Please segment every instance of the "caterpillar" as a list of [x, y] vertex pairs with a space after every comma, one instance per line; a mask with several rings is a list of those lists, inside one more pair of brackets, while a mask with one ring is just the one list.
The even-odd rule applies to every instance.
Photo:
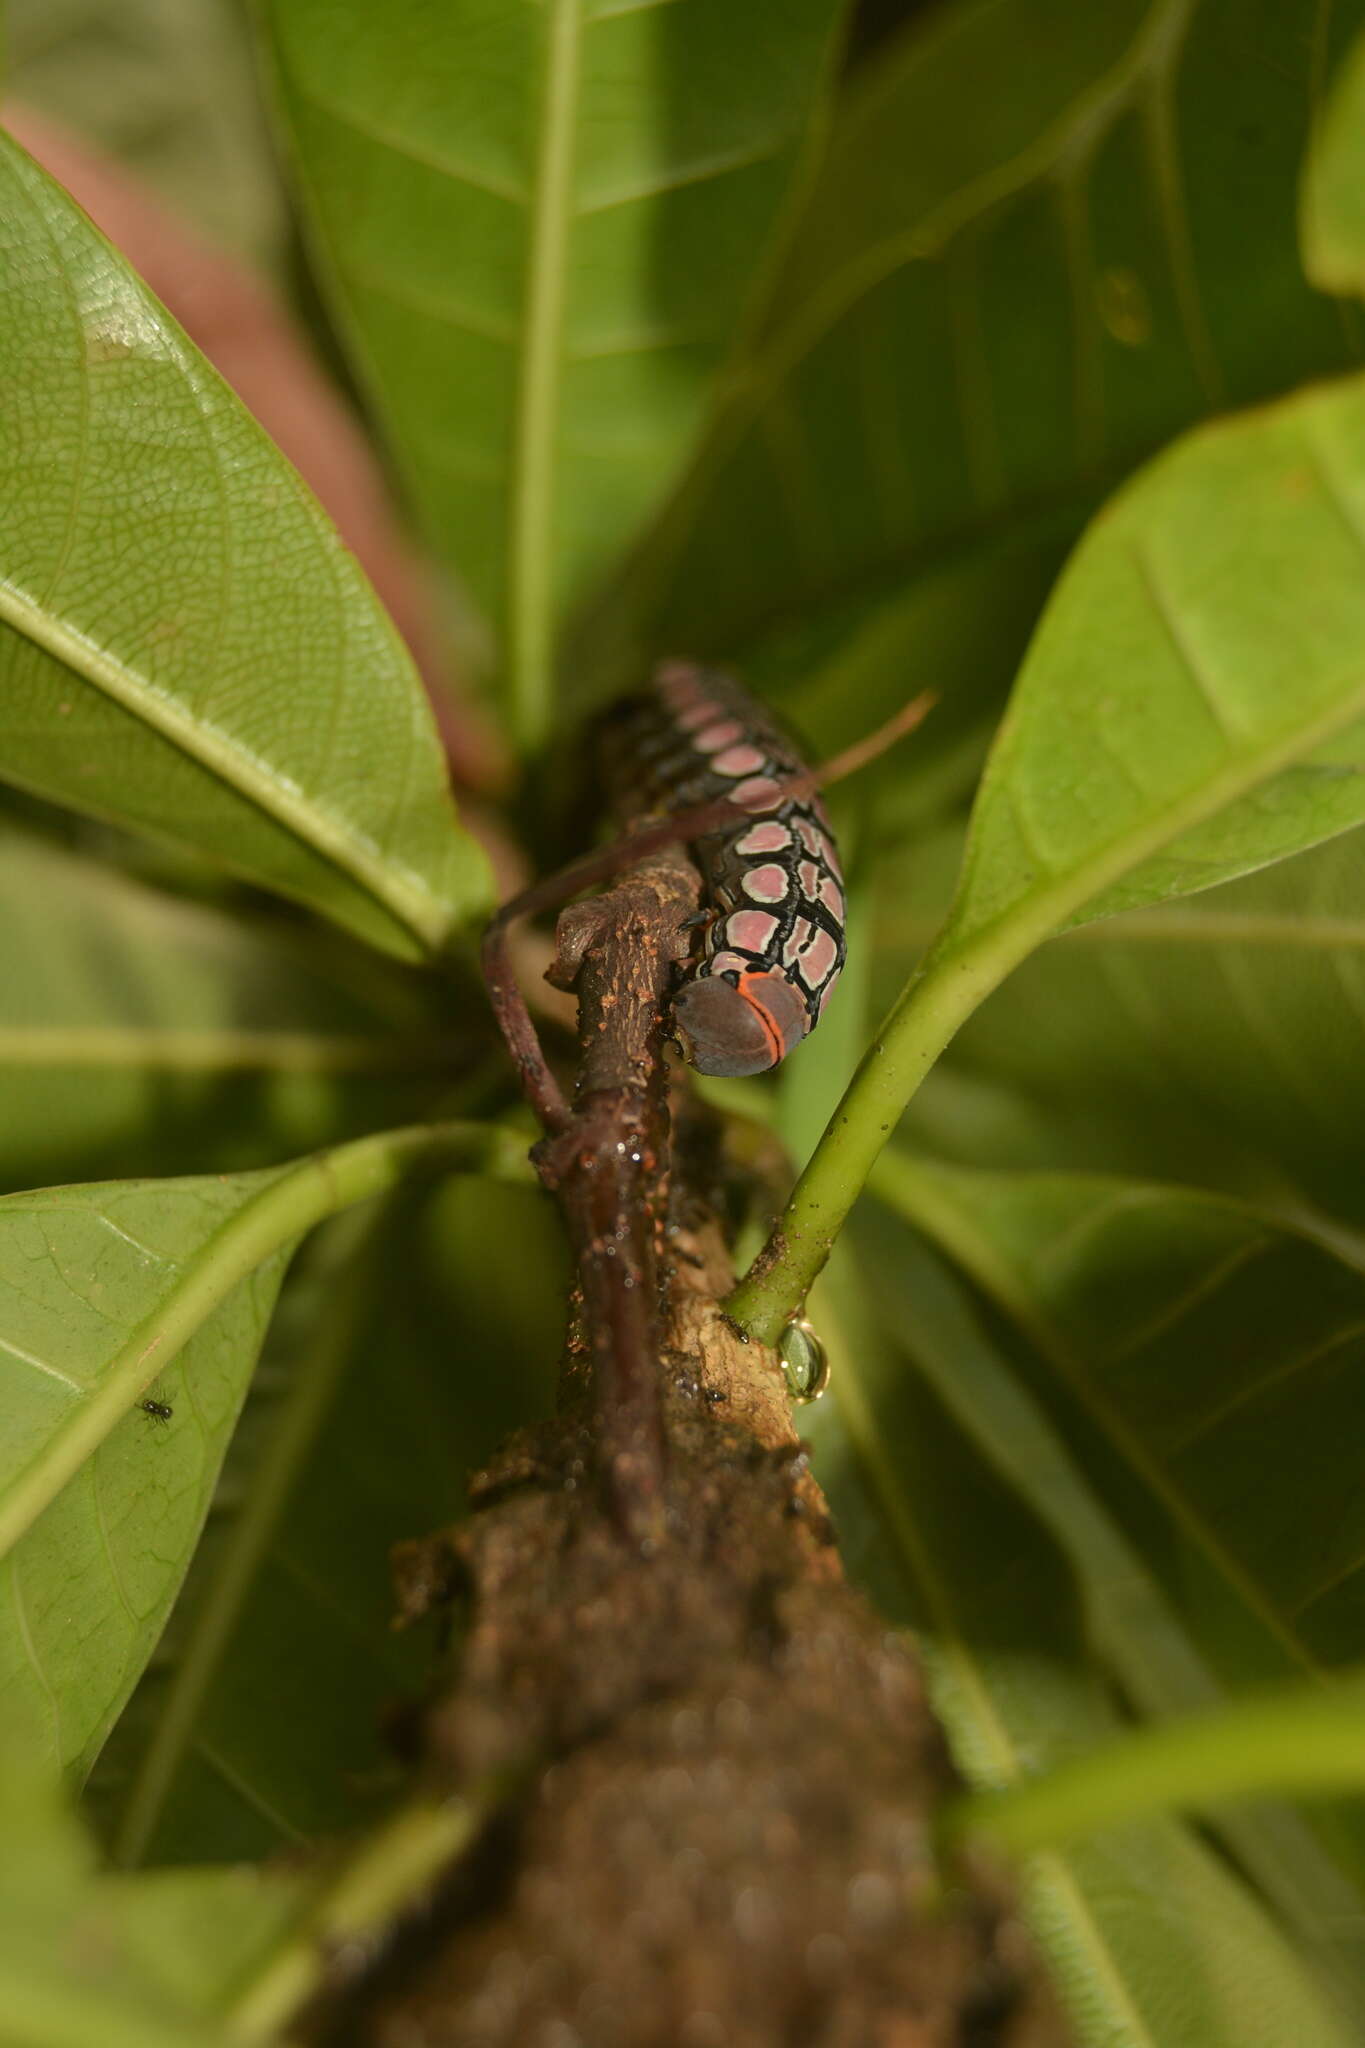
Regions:
[[768, 715], [738, 683], [724, 673], [677, 661], [661, 665], [647, 691], [615, 708], [605, 726], [606, 771], [619, 809], [665, 815], [727, 798], [748, 816], [698, 840], [691, 848], [705, 884], [698, 943], [673, 995], [671, 1025], [686, 1058], [703, 1075], [744, 1077], [773, 1068], [819, 1023], [846, 959], [845, 898], [837, 848], [820, 797], [782, 798], [779, 784], [804, 772], [805, 763]]

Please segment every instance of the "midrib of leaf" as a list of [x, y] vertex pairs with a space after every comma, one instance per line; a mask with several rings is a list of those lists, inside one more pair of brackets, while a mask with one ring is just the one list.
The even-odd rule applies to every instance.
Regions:
[[9, 579], [0, 576], [0, 620], [158, 733], [357, 883], [429, 948], [439, 946], [449, 922], [445, 911], [421, 877], [324, 809], [269, 764], [190, 711], [68, 621], [55, 616]]
[[450, 1061], [450, 1041], [437, 1037], [413, 1040], [281, 1030], [196, 1030], [190, 1027], [0, 1027], [0, 1067], [124, 1069], [158, 1068], [186, 1072], [250, 1071], [331, 1074], [437, 1069]]
[[508, 579], [507, 662], [519, 737], [526, 748], [537, 746], [547, 730], [551, 703], [554, 491], [563, 336], [564, 291], [572, 205], [572, 179], [581, 33], [581, 0], [544, 0], [550, 11], [546, 42], [540, 150], [532, 192], [525, 312], [513, 432]]
[[202, 1708], [284, 1512], [291, 1487], [312, 1446], [350, 1355], [357, 1296], [372, 1276], [375, 1254], [372, 1216], [356, 1215], [330, 1227], [335, 1232], [350, 1226], [346, 1246], [335, 1246], [340, 1281], [322, 1325], [314, 1332], [294, 1382], [271, 1428], [264, 1456], [252, 1475], [249, 1491], [221, 1557], [210, 1596], [197, 1613], [140, 1769], [135, 1774], [110, 1852], [116, 1864], [138, 1865], [165, 1808], [166, 1800], [193, 1740]]
[[[972, 1703], [977, 1735], [990, 1751], [995, 1785], [1010, 1785], [1025, 1777], [1024, 1759], [998, 1712], [977, 1661], [957, 1625], [950, 1599], [912, 1516], [904, 1491], [888, 1461], [884, 1433], [877, 1428], [858, 1372], [856, 1343], [838, 1344], [838, 1414], [863, 1469], [872, 1482], [883, 1517], [935, 1619], [935, 1654], [954, 1674], [962, 1693]], [[1045, 1851], [1027, 1858], [1028, 1890], [1051, 1898], [1054, 1910], [1073, 1929], [1078, 1950], [1087, 1956], [1095, 1987], [1109, 1998], [1111, 2024], [1127, 2030], [1117, 2037], [1116, 2048], [1160, 2048], [1131, 2000], [1102, 1933], [1077, 1882], [1060, 1855]], [[837, 1324], [822, 1310], [822, 1328], [838, 1342]]]
[[417, 1157], [478, 1162], [483, 1170], [521, 1176], [526, 1171], [523, 1142], [498, 1125], [457, 1124], [407, 1127], [379, 1133], [310, 1157], [279, 1173], [223, 1222], [194, 1255], [183, 1276], [131, 1332], [94, 1385], [0, 1499], [0, 1558], [8, 1553], [171, 1360], [242, 1281], [327, 1216], [387, 1189]]

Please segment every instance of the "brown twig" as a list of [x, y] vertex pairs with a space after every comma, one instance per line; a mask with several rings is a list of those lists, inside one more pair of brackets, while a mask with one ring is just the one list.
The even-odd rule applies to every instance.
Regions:
[[563, 1207], [577, 1263], [581, 1301], [578, 1339], [590, 1361], [599, 1458], [618, 1523], [635, 1541], [656, 1542], [662, 1533], [664, 1446], [659, 1387], [659, 1250], [664, 1225], [668, 1170], [668, 1121], [662, 1053], [663, 1013], [673, 966], [687, 942], [681, 928], [698, 904], [701, 879], [677, 844], [658, 849], [602, 896], [564, 911], [559, 922], [557, 958], [550, 977], [557, 985], [575, 988], [579, 999], [580, 1060], [572, 1112], [565, 1110], [533, 1153], [539, 1171]]
[[[598, 1442], [608, 1489], [622, 1527], [642, 1541], [658, 1535], [662, 1512], [663, 1440], [658, 1391], [658, 1247], [667, 1183], [667, 1122], [662, 1069], [663, 1020], [674, 965], [687, 951], [683, 928], [700, 901], [700, 880], [683, 847], [749, 814], [724, 798], [641, 826], [518, 894], [495, 915], [484, 937], [483, 960], [488, 993], [528, 1098], [546, 1133], [534, 1156], [542, 1177], [562, 1203], [578, 1263], [583, 1348], [591, 1360]], [[519, 918], [565, 902], [614, 875], [620, 878], [607, 893], [561, 914], [550, 981], [579, 995], [580, 1063], [572, 1111], [547, 1061], [513, 971], [509, 927]], [[920, 722], [934, 700], [925, 694], [903, 707], [885, 726], [819, 767], [780, 782], [776, 800], [798, 798], [859, 768]]]
[[[386, 1951], [341, 1964], [321, 2042], [403, 2039], [424, 2048], [505, 2047], [597, 2030], [623, 2048], [671, 2048], [692, 2038], [785, 2048], [816, 2041], [1006, 2048], [1010, 1930], [993, 1895], [944, 1898], [935, 1874], [933, 1818], [950, 1779], [913, 1657], [843, 1582], [828, 1513], [794, 1425], [776, 1356], [741, 1337], [719, 1307], [733, 1280], [719, 1209], [727, 1167], [705, 1114], [685, 1097], [672, 1164], [662, 1048], [668, 983], [702, 887], [673, 821], [639, 861], [596, 898], [561, 913], [551, 979], [579, 997], [577, 1086], [532, 1155], [564, 1209], [579, 1279], [556, 1416], [515, 1437], [474, 1481], [470, 1524], [405, 1546], [399, 1561], [404, 1616], [461, 1614], [461, 1656], [415, 1730], [415, 1747], [435, 1794], [503, 1781], [506, 1805], [426, 1909], [392, 1932]], [[593, 1458], [606, 1488], [582, 1483]]]

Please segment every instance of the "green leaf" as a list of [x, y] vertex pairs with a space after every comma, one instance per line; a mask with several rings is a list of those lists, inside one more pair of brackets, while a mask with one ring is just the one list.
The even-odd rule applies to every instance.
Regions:
[[[8, 1420], [0, 1450], [0, 1668], [6, 1689], [42, 1716], [52, 1752], [77, 1775], [87, 1769], [155, 1644], [194, 1548], [290, 1249], [320, 1219], [389, 1186], [417, 1159], [517, 1162], [517, 1147], [492, 1129], [436, 1126], [364, 1139], [293, 1165], [257, 1174], [47, 1190], [0, 1200], [0, 1405]], [[164, 1427], [136, 1405], [151, 1388], [174, 1412]]]
[[1301, 224], [1305, 267], [1309, 276], [1324, 290], [1359, 296], [1365, 289], [1365, 73], [1365, 35], [1359, 35], [1339, 67], [1320, 117], [1305, 170], [1301, 200]]
[[[1187, 900], [1089, 924], [1038, 950], [969, 1019], [911, 1105], [906, 1128], [921, 1148], [968, 1166], [1081, 1168], [1189, 1183], [1255, 1199], [1291, 1218], [1325, 1214], [1358, 1230], [1365, 1222], [1357, 1135], [1365, 1112], [1365, 1072], [1360, 1055], [1365, 992], [1365, 833], [1356, 830], [1284, 862]], [[936, 859], [934, 850], [919, 843], [885, 872], [881, 931], [888, 973], [902, 974], [914, 949], [929, 942], [936, 920], [933, 900], [909, 903], [908, 889]]]
[[556, 1217], [540, 1191], [477, 1179], [449, 1183], [432, 1198], [400, 1199], [388, 1215], [355, 1214], [329, 1226], [290, 1281], [220, 1485], [208, 1529], [158, 1653], [93, 1772], [88, 1793], [117, 1863], [165, 1863], [264, 1856], [324, 1833], [350, 1830], [392, 1800], [398, 1775], [383, 1732], [385, 1710], [420, 1696], [433, 1650], [428, 1631], [393, 1632], [392, 1544], [448, 1525], [463, 1509], [466, 1477], [512, 1429], [550, 1406], [567, 1276]]
[[[0, 1358], [7, 1420], [0, 1471], [0, 1511], [5, 1518], [4, 1619], [0, 1650], [4, 1689], [44, 1710], [52, 1753], [79, 1778], [88, 1768], [157, 1640], [198, 1536], [282, 1275], [284, 1248], [220, 1295], [221, 1305], [160, 1373], [156, 1312], [203, 1260], [223, 1224], [278, 1174], [232, 1180], [96, 1187], [9, 1198], [0, 1205]], [[135, 1404], [152, 1385], [175, 1414], [163, 1428]]]
[[[454, 1047], [416, 996], [369, 953], [292, 929], [253, 928], [221, 908], [176, 899], [95, 862], [0, 825], [0, 955], [8, 969], [0, 985], [0, 1187], [6, 1190], [103, 1176], [239, 1170], [420, 1115], [449, 1074]], [[347, 973], [363, 962], [364, 980], [354, 987]]]
[[329, 283], [430, 535], [496, 629], [522, 737], [542, 739], [551, 709], [554, 624], [659, 498], [691, 437], [789, 187], [824, 80], [838, 0], [798, 0], [776, 11], [761, 0], [692, 0], [683, 8], [617, 0], [548, 0], [544, 7], [503, 6], [496, 0], [401, 0], [378, 11], [358, 0], [270, 0], [266, 16], [280, 104]]
[[1035, 636], [977, 796], [959, 891], [945, 930], [868, 1053], [781, 1220], [786, 1250], [740, 1288], [730, 1310], [768, 1341], [804, 1295], [890, 1131], [930, 1066], [975, 1007], [1038, 945], [1066, 926], [1203, 889], [1323, 841], [1365, 819], [1365, 384], [1355, 378], [1197, 432], [1154, 463], [1108, 506], [1073, 557]]
[[[1012, 1489], [1062, 1549], [1076, 1582], [1087, 1646], [1135, 1712], [1161, 1722], [1217, 1707], [1228, 1697], [1189, 1622], [1177, 1614], [1155, 1570], [1067, 1445], [1065, 1438], [954, 1276], [890, 1214], [875, 1209], [860, 1225], [856, 1239], [860, 1271], [878, 1282], [867, 1294], [885, 1341], [903, 1353], [990, 1468]], [[1282, 1918], [1365, 2014], [1365, 1900], [1291, 1810], [1263, 1804], [1217, 1817], [1222, 1840]], [[895, 1151], [883, 1155], [875, 1185], [895, 1210], [903, 1162]], [[912, 1189], [918, 1185], [913, 1166], [906, 1167]]]
[[[1106, 1740], [1119, 1724], [1103, 1687], [1088, 1664], [1070, 1574], [1054, 1543], [980, 1457], [919, 1378], [866, 1328], [857, 1297], [842, 1286], [820, 1304], [821, 1333], [835, 1345], [835, 1390], [806, 1423], [854, 1568], [874, 1582], [884, 1608], [914, 1623], [936, 1705], [968, 1783], [980, 1787], [1012, 1784]], [[1278, 1925], [1224, 1862], [1185, 1827], [1160, 1819], [1026, 1861], [1019, 1882], [1023, 1912], [1066, 1998], [1079, 2043], [1105, 2048], [1163, 2048], [1177, 2042], [1232, 2048], [1252, 2040], [1311, 2042], [1333, 2048], [1351, 2038]]]
[[484, 858], [455, 825], [434, 725], [410, 661], [348, 552], [295, 474], [170, 319], [70, 200], [12, 142], [0, 141], [0, 245], [9, 285], [0, 319], [4, 510], [0, 522], [0, 773], [23, 788], [199, 849], [236, 872], [319, 908], [395, 952], [436, 947], [486, 900]]
[[84, 2048], [91, 2042], [121, 2048], [225, 2048], [225, 2036], [209, 2021], [228, 2006], [241, 1975], [259, 1968], [300, 1913], [300, 1883], [294, 1873], [212, 1869], [132, 1879], [103, 1875], [52, 1770], [31, 1740], [22, 1719], [7, 1713], [0, 1735], [0, 1827], [7, 1849], [0, 1872], [0, 2041], [4, 2048]]
[[1109, 507], [1082, 544], [1051, 602], [1021, 673], [977, 802], [959, 898], [937, 951], [960, 956], [985, 933], [1008, 924], [1033, 941], [1064, 925], [1188, 893], [1283, 857], [1359, 822], [1365, 811], [1358, 756], [1365, 737], [1365, 667], [1359, 653], [1365, 620], [1365, 384], [1352, 380], [1195, 434], [1153, 465]]
[[1323, 12], [1314, 0], [1113, 0], [1098, 8], [1061, 0], [994, 0], [931, 10], [855, 83], [747, 347], [686, 478], [625, 577], [602, 598], [578, 670], [620, 672], [669, 644], [730, 654], [762, 637], [772, 617], [820, 616], [878, 581], [885, 590], [1063, 522], [1073, 535], [1109, 488], [1190, 422], [1348, 366], [1358, 357], [1337, 310], [1304, 279], [1297, 240], [1296, 181], [1321, 83], [1365, 15], [1359, 0]]
[[1080, 1175], [972, 1173], [897, 1158], [883, 1185], [899, 1210], [948, 1253], [1027, 1339], [1021, 1361], [1203, 1644], [1211, 1665], [1230, 1685], [1331, 1670], [1365, 1654], [1365, 1525], [1357, 1482], [1353, 1421], [1365, 1386], [1365, 1277], [1328, 1247], [1245, 1206], [1187, 1190]]
[[1073, 524], [1056, 520], [1043, 530], [936, 565], [888, 593], [866, 594], [765, 632], [745, 653], [745, 682], [762, 696], [777, 701], [805, 743], [808, 758], [822, 760], [887, 720], [924, 687], [938, 697], [931, 715], [912, 737], [858, 773], [849, 805], [861, 819], [875, 806], [877, 835], [901, 834], [947, 806], [961, 804], [975, 789], [999, 713], [1024, 645], [1064, 558]]
[[1221, 1709], [1126, 1735], [1033, 1783], [966, 1802], [951, 1821], [954, 1838], [966, 1834], [1016, 1853], [1097, 1833], [1132, 1818], [1177, 1809], [1212, 1815], [1230, 1802], [1272, 1791], [1316, 1795], [1365, 1790], [1365, 1746], [1361, 1739], [1365, 1686], [1358, 1666], [1334, 1681], [1328, 1691], [1301, 1685], [1280, 1688]]

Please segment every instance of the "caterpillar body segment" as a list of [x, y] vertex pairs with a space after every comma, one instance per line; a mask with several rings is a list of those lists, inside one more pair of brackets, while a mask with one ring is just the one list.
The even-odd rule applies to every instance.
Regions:
[[768, 714], [729, 676], [688, 663], [662, 665], [648, 690], [618, 707], [605, 724], [607, 772], [617, 804], [634, 815], [674, 813], [726, 799], [745, 813], [744, 818], [696, 841], [691, 849], [703, 876], [705, 895], [697, 948], [673, 997], [673, 1027], [687, 1059], [702, 1073], [726, 1077], [751, 1075], [775, 1067], [817, 1024], [833, 992], [846, 958], [845, 897], [837, 848], [820, 797], [782, 797], [780, 785], [805, 772], [805, 763]]

